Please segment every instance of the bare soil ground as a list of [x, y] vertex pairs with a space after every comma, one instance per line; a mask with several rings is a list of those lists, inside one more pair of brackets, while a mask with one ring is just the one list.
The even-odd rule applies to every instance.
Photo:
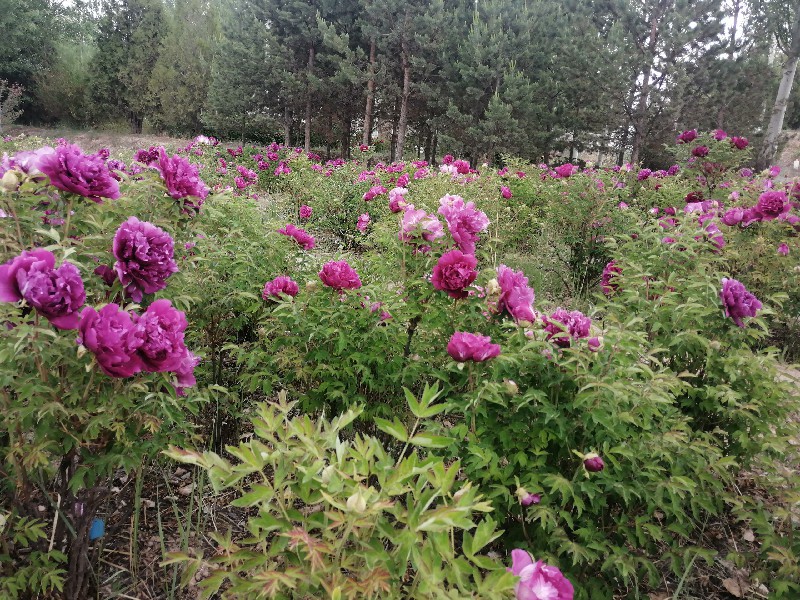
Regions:
[[108, 148], [113, 156], [130, 154], [131, 150], [153, 146], [162, 146], [171, 149], [187, 145], [190, 139], [172, 137], [150, 134], [136, 134], [99, 130], [91, 130], [64, 128], [53, 128], [18, 126], [11, 126], [4, 131], [4, 135], [16, 136], [21, 134], [45, 138], [58, 138], [62, 137], [78, 145], [86, 152], [96, 152], [102, 148]]

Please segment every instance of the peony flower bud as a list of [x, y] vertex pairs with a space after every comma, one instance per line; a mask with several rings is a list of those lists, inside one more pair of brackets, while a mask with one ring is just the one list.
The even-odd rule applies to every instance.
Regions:
[[5, 192], [13, 192], [17, 190], [19, 186], [19, 180], [15, 172], [10, 170], [5, 173], [0, 181], [0, 191]]
[[513, 396], [518, 394], [519, 390], [518, 386], [514, 381], [509, 379], [504, 379], [504, 385], [506, 390], [509, 394]]
[[595, 453], [589, 453], [584, 456], [584, 466], [587, 471], [592, 472], [599, 472], [605, 469], [605, 465], [603, 459], [599, 455]]
[[360, 514], [366, 511], [366, 500], [363, 494], [361, 488], [347, 499], [346, 504], [348, 510]]

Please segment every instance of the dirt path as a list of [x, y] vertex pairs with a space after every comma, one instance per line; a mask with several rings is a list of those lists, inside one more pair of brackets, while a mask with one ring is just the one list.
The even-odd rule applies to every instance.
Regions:
[[86, 152], [95, 152], [103, 148], [108, 148], [113, 156], [129, 154], [132, 149], [145, 148], [152, 146], [162, 146], [171, 150], [188, 144], [190, 140], [186, 138], [178, 138], [149, 134], [138, 134], [122, 133], [110, 131], [63, 128], [53, 128], [18, 126], [11, 126], [4, 133], [5, 135], [16, 136], [21, 134], [53, 139], [62, 137], [78, 145]]

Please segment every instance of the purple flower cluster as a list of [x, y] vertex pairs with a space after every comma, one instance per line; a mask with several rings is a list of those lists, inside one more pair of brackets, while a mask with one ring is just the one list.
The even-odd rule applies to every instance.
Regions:
[[507, 570], [520, 579], [515, 588], [515, 593], [517, 600], [574, 600], [574, 589], [571, 583], [561, 572], [558, 568], [547, 565], [541, 561], [534, 561], [528, 552], [515, 548], [512, 552], [512, 567]]
[[440, 199], [440, 207], [437, 212], [444, 216], [451, 235], [461, 251], [470, 254], [474, 254], [476, 243], [479, 239], [478, 233], [485, 231], [489, 224], [489, 220], [485, 213], [476, 209], [473, 202], [466, 202], [459, 196], [447, 195]]
[[721, 299], [726, 317], [730, 318], [740, 327], [744, 327], [743, 317], [755, 317], [758, 310], [762, 309], [762, 304], [753, 294], [749, 292], [741, 282], [733, 279], [722, 278], [722, 287], [719, 294]]
[[154, 293], [166, 287], [166, 280], [179, 269], [174, 260], [174, 244], [170, 235], [151, 223], [142, 221], [135, 217], [131, 217], [118, 228], [113, 241], [113, 253], [117, 260], [114, 267], [118, 277], [124, 287], [126, 294], [136, 302], [140, 302], [145, 294]]
[[112, 199], [117, 199], [120, 195], [118, 182], [112, 175], [102, 158], [95, 155], [85, 155], [77, 145], [68, 144], [59, 146], [52, 152], [39, 155], [37, 167], [39, 171], [48, 176], [52, 185], [63, 191], [76, 194], [101, 204], [103, 198]]
[[79, 310], [83, 307], [86, 297], [84, 285], [77, 267], [67, 261], [55, 269], [55, 255], [41, 248], [23, 253], [0, 267], [0, 302], [16, 302], [23, 300], [40, 314], [47, 318], [56, 328], [68, 330], [77, 328], [80, 319]]
[[501, 350], [500, 345], [491, 343], [491, 337], [465, 332], [455, 332], [451, 337], [447, 346], [447, 352], [453, 359], [459, 362], [473, 361], [474, 362], [483, 362], [496, 357], [500, 354]]
[[293, 238], [300, 247], [306, 250], [314, 249], [315, 243], [315, 238], [302, 229], [292, 224], [287, 224], [284, 228], [278, 229], [278, 233]]
[[124, 311], [116, 304], [107, 304], [98, 311], [88, 306], [82, 311], [78, 328], [79, 333], [77, 341], [93, 354], [100, 368], [109, 376], [122, 378], [130, 377], [139, 372], [172, 372], [176, 374], [175, 388], [179, 388], [195, 385], [193, 370], [200, 360], [186, 348], [184, 337], [187, 323], [184, 313], [174, 308], [169, 300], [159, 299], [152, 303], [141, 316]]

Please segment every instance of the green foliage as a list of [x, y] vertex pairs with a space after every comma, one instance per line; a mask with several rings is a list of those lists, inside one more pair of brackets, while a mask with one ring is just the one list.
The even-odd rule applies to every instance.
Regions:
[[417, 429], [444, 406], [434, 404], [439, 391], [432, 387], [418, 400], [409, 394], [412, 408], [420, 415], [413, 430], [398, 458], [372, 436], [348, 436], [345, 428], [357, 418], [359, 409], [351, 410], [331, 420], [294, 414], [295, 402], [288, 402], [286, 393], [281, 391], [276, 402], [259, 404], [252, 420], [254, 437], [226, 450], [237, 462], [231, 462], [213, 453], [172, 448], [167, 455], [183, 463], [196, 465], [205, 470], [216, 492], [234, 491], [233, 505], [251, 510], [247, 523], [249, 538], [234, 542], [230, 533], [211, 534], [222, 551], [217, 557], [171, 553], [166, 563], [185, 563], [184, 583], [205, 567], [213, 573], [201, 583], [203, 599], [220, 592], [223, 598], [290, 597], [377, 598], [510, 598], [514, 578], [482, 552], [499, 536], [488, 505], [468, 481], [457, 481], [460, 463], [424, 456], [421, 448], [430, 447], [430, 439]]

